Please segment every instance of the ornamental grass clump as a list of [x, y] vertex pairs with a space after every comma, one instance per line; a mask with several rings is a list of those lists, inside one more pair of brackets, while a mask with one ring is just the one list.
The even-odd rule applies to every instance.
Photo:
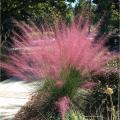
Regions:
[[[105, 44], [106, 37], [103, 37], [99, 38], [101, 42], [98, 42], [93, 36], [92, 40], [89, 39], [89, 35], [87, 31], [88, 24], [87, 26], [87, 24], [81, 29], [79, 25], [74, 24], [68, 27], [64, 25], [61, 26], [54, 29], [49, 28], [45, 29], [40, 29], [32, 23], [30, 25], [23, 23], [25, 22], [20, 22], [16, 24], [20, 28], [19, 35], [18, 33], [14, 33], [13, 42], [14, 42], [12, 50], [8, 56], [6, 62], [1, 61], [3, 62], [2, 63], [1, 67], [5, 69], [11, 76], [15, 76], [24, 80], [45, 80], [45, 82], [43, 89], [47, 91], [50, 95], [51, 97], [50, 101], [55, 102], [53, 103], [59, 102], [60, 99], [65, 98], [70, 99], [69, 102], [73, 99], [72, 98], [76, 92], [80, 85], [84, 80], [88, 75], [88, 77], [92, 74], [96, 74], [104, 72], [106, 72], [105, 66], [108, 62], [108, 61], [112, 59], [113, 55], [104, 47], [104, 42]], [[57, 111], [63, 111], [61, 110], [62, 108], [58, 105], [57, 105], [59, 110]], [[61, 113], [61, 118], [63, 119], [64, 114], [63, 116]], [[67, 110], [69, 110], [68, 107]]]
[[87, 25], [82, 29], [81, 29], [75, 25], [70, 25], [72, 26], [68, 28], [63, 25], [63, 28], [61, 28], [55, 31], [56, 30], [47, 29], [50, 31], [46, 31], [43, 29], [41, 30], [34, 25], [28, 25], [22, 22], [21, 23], [17, 23], [17, 25], [20, 29], [20, 33], [14, 33], [14, 37], [12, 39], [14, 43], [12, 47], [13, 47], [12, 51], [11, 52], [7, 57], [7, 62], [2, 62], [1, 68], [2, 67], [7, 70], [8, 73], [13, 76], [17, 76], [18, 77], [26, 80], [30, 80], [32, 77], [35, 80], [48, 77], [49, 76], [57, 80], [59, 79], [59, 76], [62, 70], [64, 70], [68, 67], [72, 65], [73, 66], [78, 70], [80, 71], [81, 75], [84, 75], [92, 73], [98, 73], [104, 71], [104, 65], [111, 59], [111, 55], [108, 50], [104, 47], [103, 48], [103, 43], [105, 39], [104, 37], [100, 38], [102, 42], [97, 42], [94, 37], [93, 40], [89, 40], [89, 36], [87, 32]]

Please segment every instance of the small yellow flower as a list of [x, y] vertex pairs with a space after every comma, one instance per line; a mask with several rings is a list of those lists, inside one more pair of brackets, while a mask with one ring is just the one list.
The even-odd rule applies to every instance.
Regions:
[[113, 89], [109, 87], [107, 87], [107, 89], [105, 91], [106, 94], [111, 95], [113, 94]]

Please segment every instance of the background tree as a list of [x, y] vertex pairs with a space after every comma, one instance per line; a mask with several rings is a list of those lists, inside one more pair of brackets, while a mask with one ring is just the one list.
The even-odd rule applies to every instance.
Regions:
[[109, 46], [110, 50], [114, 50], [119, 52], [119, 35], [118, 37], [119, 29], [119, 22], [120, 18], [119, 9], [119, 0], [93, 0], [93, 2], [97, 5], [95, 13], [95, 17], [94, 21], [99, 21], [102, 17], [102, 21], [99, 28], [99, 35], [97, 36], [104, 34], [109, 33], [107, 32], [112, 32], [112, 35], [111, 35], [108, 43], [106, 44]]

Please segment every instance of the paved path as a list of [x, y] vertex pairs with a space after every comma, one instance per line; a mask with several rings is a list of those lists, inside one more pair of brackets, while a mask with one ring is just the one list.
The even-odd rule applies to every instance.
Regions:
[[34, 92], [34, 87], [36, 86], [36, 82], [29, 83], [23, 82], [25, 81], [5, 80], [4, 82], [0, 82], [0, 120], [12, 120], [14, 116], [23, 105], [27, 102], [30, 97], [30, 95], [32, 92], [33, 90]]

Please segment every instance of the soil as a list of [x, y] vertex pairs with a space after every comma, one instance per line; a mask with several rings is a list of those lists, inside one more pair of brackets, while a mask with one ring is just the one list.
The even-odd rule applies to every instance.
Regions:
[[43, 110], [46, 104], [47, 106], [48, 102], [48, 96], [50, 96], [46, 93], [47, 94], [43, 93], [37, 93], [33, 95], [32, 95], [31, 99], [19, 110], [21, 111], [17, 111], [19, 112], [14, 116], [16, 117], [12, 120], [47, 120], [47, 119], [43, 114]]

